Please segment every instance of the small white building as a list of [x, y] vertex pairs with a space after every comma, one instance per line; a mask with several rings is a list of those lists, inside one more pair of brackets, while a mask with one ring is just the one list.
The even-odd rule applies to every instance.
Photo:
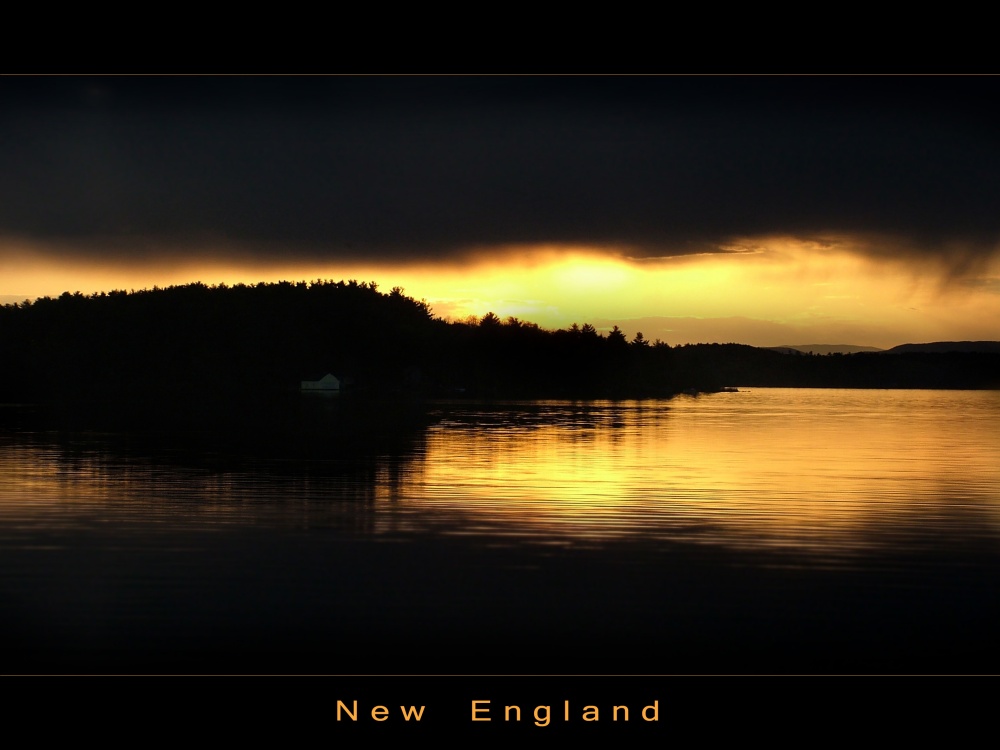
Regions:
[[341, 381], [331, 373], [328, 373], [318, 380], [305, 380], [301, 381], [300, 390], [305, 391], [339, 391], [341, 388]]

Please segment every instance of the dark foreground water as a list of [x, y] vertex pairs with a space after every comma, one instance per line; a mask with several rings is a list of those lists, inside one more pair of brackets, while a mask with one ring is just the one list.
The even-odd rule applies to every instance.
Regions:
[[0, 653], [3, 673], [623, 674], [1000, 672], [1000, 392], [754, 389], [673, 400], [393, 404], [298, 396], [274, 403], [133, 405], [127, 409], [0, 407]]

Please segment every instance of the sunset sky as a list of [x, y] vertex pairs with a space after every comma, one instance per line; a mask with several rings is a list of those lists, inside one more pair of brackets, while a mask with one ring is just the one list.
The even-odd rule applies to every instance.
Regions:
[[586, 322], [676, 344], [719, 341], [762, 345], [825, 343], [888, 347], [907, 342], [1000, 339], [1000, 77], [994, 76], [452, 76], [0, 77], [0, 304], [76, 290], [85, 293], [176, 284], [358, 278], [426, 300], [437, 315], [458, 320], [490, 311], [555, 328]]

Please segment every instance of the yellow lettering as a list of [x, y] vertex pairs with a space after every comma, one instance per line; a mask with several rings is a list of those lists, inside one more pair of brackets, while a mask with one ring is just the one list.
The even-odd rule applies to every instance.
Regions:
[[408, 707], [400, 706], [401, 711], [405, 720], [409, 721], [414, 717], [418, 722], [422, 719], [422, 714], [424, 710], [425, 706], [420, 706], [419, 709], [413, 706]]
[[613, 720], [616, 721], [618, 720], [618, 714], [620, 710], [624, 712], [624, 720], [627, 721], [629, 720], [629, 712], [627, 706], [614, 706], [613, 709]]
[[[647, 721], [658, 721], [658, 700], [652, 704], [643, 708], [642, 713], [643, 719]], [[647, 716], [647, 712], [652, 708], [652, 717]]]
[[539, 726], [547, 726], [550, 722], [550, 706], [537, 706], [534, 712], [535, 724]]
[[341, 721], [341, 711], [343, 710], [349, 717], [353, 721], [357, 721], [357, 713], [358, 709], [357, 704], [357, 700], [353, 701], [353, 712], [342, 702], [338, 700], [337, 703], [337, 721]]
[[510, 714], [512, 709], [516, 712], [516, 716], [515, 720], [520, 722], [521, 718], [521, 712], [519, 706], [513, 705], [515, 706], [505, 706], [505, 720], [508, 721], [510, 720]]
[[[490, 717], [481, 718], [477, 715], [480, 713], [488, 713], [490, 701], [478, 701], [474, 700], [472, 703], [472, 721], [491, 721]], [[483, 708], [478, 707], [480, 704], [484, 704]]]
[[387, 707], [383, 706], [374, 706], [371, 712], [372, 718], [377, 721], [385, 721], [387, 718], [389, 713]]
[[595, 706], [585, 706], [583, 713], [583, 720], [588, 721], [597, 721], [599, 717], [598, 716], [598, 708]]

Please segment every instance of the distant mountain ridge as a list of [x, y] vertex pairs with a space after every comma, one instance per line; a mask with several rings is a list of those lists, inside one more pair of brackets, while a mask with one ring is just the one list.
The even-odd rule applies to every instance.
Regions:
[[881, 349], [876, 347], [839, 344], [786, 345], [760, 348], [787, 354], [812, 354], [823, 355], [831, 353], [851, 354], [856, 353], [888, 353], [892, 354], [909, 353], [1000, 353], [1000, 341], [946, 341], [942, 342], [914, 343], [903, 344], [887, 349]]
[[916, 344], [911, 343], [900, 345], [887, 350], [887, 353], [911, 353], [915, 352], [942, 353], [958, 352], [963, 353], [1000, 353], [1000, 341], [960, 341], [956, 342], [935, 342]]
[[775, 347], [764, 347], [770, 350], [784, 353], [803, 354], [813, 353], [817, 354], [840, 353], [877, 352], [886, 351], [876, 347], [841, 344], [810, 344], [806, 345], [786, 345]]

